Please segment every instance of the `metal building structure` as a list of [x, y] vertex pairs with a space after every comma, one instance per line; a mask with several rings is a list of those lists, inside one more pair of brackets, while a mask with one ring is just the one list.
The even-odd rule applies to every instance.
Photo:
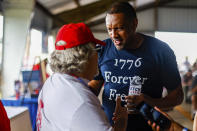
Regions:
[[102, 39], [106, 38], [107, 34], [105, 26], [105, 12], [109, 6], [113, 3], [117, 1], [127, 1], [131, 3], [136, 8], [137, 14], [139, 21], [138, 31], [153, 35], [155, 31], [183, 32], [197, 32], [197, 0], [0, 0], [0, 12], [4, 17], [3, 36], [3, 53], [1, 73], [1, 85], [0, 87], [4, 98], [14, 94], [14, 80], [18, 79], [25, 48], [29, 34], [29, 30], [33, 28], [41, 30], [46, 33], [51, 33], [55, 35], [58, 28], [64, 24], [67, 24], [73, 22], [84, 22], [89, 25], [96, 37]]

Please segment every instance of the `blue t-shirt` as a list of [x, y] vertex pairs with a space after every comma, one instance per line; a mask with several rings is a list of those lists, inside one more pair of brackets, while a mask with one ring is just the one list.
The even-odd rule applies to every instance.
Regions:
[[117, 50], [113, 43], [111, 39], [107, 39], [103, 42], [106, 42], [106, 46], [104, 46], [99, 54], [99, 64], [100, 74], [94, 78], [97, 80], [105, 80], [104, 87], [103, 95], [102, 97], [104, 110], [107, 115], [110, 122], [112, 123], [112, 118], [115, 107], [116, 102], [115, 101], [117, 96], [121, 96], [123, 102], [126, 95], [127, 97], [130, 84], [137, 78], [137, 80], [142, 86], [141, 92], [153, 98], [161, 98], [163, 89], [163, 86], [169, 90], [173, 90], [179, 86], [181, 82], [180, 75], [178, 71], [175, 55], [169, 46], [165, 43], [153, 37], [140, 34], [145, 38], [142, 44], [139, 48], [135, 49], [127, 50]]

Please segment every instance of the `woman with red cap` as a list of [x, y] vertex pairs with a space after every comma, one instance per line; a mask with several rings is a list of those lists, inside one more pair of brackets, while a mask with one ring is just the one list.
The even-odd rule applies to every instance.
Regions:
[[111, 127], [102, 108], [98, 99], [91, 90], [88, 86], [88, 82], [93, 79], [93, 76], [98, 72], [97, 67], [97, 49], [96, 44], [105, 45], [105, 43], [99, 40], [95, 39], [89, 28], [83, 23], [76, 24], [72, 24], [64, 25], [59, 31], [56, 38], [55, 46], [56, 50], [51, 54], [51, 60], [50, 64], [52, 71], [55, 73], [49, 77], [46, 81], [39, 95], [38, 103], [39, 102], [37, 117], [37, 131], [109, 131], [113, 130], [118, 131], [123, 131], [126, 129], [127, 121], [127, 113], [125, 107], [121, 107], [120, 103], [121, 101], [118, 96], [116, 104], [117, 102], [116, 110], [114, 114], [116, 116], [113, 118], [115, 125]]

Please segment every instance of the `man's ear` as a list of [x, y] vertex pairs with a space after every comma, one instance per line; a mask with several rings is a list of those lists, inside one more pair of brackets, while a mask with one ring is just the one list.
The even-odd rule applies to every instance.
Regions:
[[136, 31], [138, 24], [138, 19], [136, 17], [133, 21], [133, 31]]

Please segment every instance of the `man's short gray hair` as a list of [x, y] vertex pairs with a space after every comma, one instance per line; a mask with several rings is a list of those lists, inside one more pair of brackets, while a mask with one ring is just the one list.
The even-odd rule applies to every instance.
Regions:
[[93, 43], [87, 43], [89, 44], [85, 44], [63, 50], [55, 50], [51, 55], [51, 59], [50, 66], [53, 72], [65, 73], [72, 74], [79, 73], [83, 72], [84, 68], [87, 63], [89, 58], [91, 57], [94, 52], [94, 47]]

